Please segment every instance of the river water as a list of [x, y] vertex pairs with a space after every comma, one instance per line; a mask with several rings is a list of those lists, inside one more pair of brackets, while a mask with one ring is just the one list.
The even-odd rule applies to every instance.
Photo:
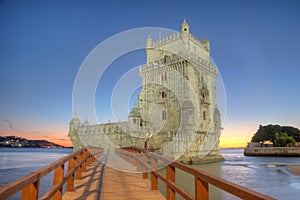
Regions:
[[[273, 197], [277, 199], [290, 200], [300, 199], [300, 177], [290, 174], [287, 169], [287, 165], [300, 165], [300, 157], [251, 157], [243, 155], [243, 149], [221, 149], [221, 153], [225, 160], [224, 162], [212, 163], [197, 165], [191, 165], [194, 167], [237, 184], [254, 190]], [[179, 170], [176, 174], [176, 181], [187, 191], [193, 194], [194, 188], [194, 178]], [[210, 199], [238, 199], [223, 191], [210, 186]], [[160, 182], [160, 188], [163, 188], [162, 192], [164, 191], [165, 186]]]
[[[197, 165], [193, 165], [193, 167], [203, 170], [214, 175], [225, 179], [246, 187], [279, 199], [289, 200], [300, 199], [300, 177], [290, 174], [287, 170], [288, 165], [300, 165], [300, 158], [286, 157], [245, 157], [243, 154], [243, 149], [222, 149], [221, 152], [226, 161], [222, 162]], [[12, 181], [22, 177], [38, 169], [59, 159], [72, 152], [72, 149], [26, 149], [0, 148], [0, 187]], [[176, 182], [189, 192], [193, 193], [194, 189], [194, 181], [193, 177], [178, 170], [176, 172]], [[234, 199], [236, 198], [222, 191], [210, 186], [210, 199]], [[40, 193], [43, 193], [51, 187], [53, 174], [52, 173], [41, 179], [41, 184]], [[159, 186], [163, 193], [165, 189], [165, 186], [160, 181]], [[8, 199], [20, 199], [20, 193]]]
[[[55, 149], [33, 148], [0, 148], [0, 187], [10, 182], [27, 175], [32, 172], [37, 170], [73, 152], [73, 149]], [[44, 193], [50, 188], [52, 184], [53, 172], [52, 172], [47, 175], [41, 179], [40, 186], [40, 197]], [[20, 192], [8, 199], [10, 200], [16, 200], [21, 198], [21, 192]]]

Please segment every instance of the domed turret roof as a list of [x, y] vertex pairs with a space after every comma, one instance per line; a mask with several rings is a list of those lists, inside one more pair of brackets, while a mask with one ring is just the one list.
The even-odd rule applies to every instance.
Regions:
[[75, 113], [73, 119], [69, 122], [74, 124], [77, 123], [81, 124], [80, 123], [80, 119], [79, 121], [77, 113]]
[[129, 115], [129, 117], [141, 117], [141, 115], [138, 108], [137, 109], [136, 102], [134, 102], [134, 105]]
[[181, 32], [184, 33], [189, 33], [189, 26], [185, 19], [184, 19], [183, 23], [181, 25]]

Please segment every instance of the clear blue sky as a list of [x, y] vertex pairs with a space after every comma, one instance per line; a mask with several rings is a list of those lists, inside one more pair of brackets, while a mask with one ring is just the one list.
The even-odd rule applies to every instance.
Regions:
[[[92, 49], [102, 41], [115, 34], [129, 29], [148, 26], [168, 28], [178, 30], [183, 18], [187, 19], [191, 33], [202, 39], [205, 34], [211, 43], [211, 55], [218, 66], [223, 78], [227, 95], [227, 113], [224, 128], [224, 140], [231, 140], [231, 137], [244, 138], [257, 129], [259, 124], [276, 123], [295, 126], [300, 128], [300, 96], [299, 88], [300, 66], [299, 62], [300, 52], [300, 1], [154, 1], [81, 1], [77, 0], [67, 1], [56, 1], [44, 0], [40, 1], [2, 0], [0, 4], [0, 135], [6, 135], [12, 133], [28, 135], [32, 134], [38, 137], [53, 138], [65, 140], [68, 129], [68, 124], [72, 116], [72, 90], [77, 71], [85, 58]], [[106, 108], [111, 105], [109, 100], [114, 83], [121, 75], [132, 67], [145, 63], [145, 56], [143, 51], [137, 51], [121, 58], [114, 63], [98, 87], [96, 100], [96, 109], [103, 112], [98, 117], [101, 122], [112, 118]], [[100, 96], [104, 96], [102, 101], [97, 101]]]

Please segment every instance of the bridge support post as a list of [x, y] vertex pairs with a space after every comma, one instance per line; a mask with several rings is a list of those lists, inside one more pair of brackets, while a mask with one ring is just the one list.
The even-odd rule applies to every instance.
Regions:
[[82, 160], [82, 151], [81, 153], [77, 155], [76, 160], [76, 164], [79, 165], [80, 165], [77, 169], [76, 172], [76, 180], [80, 180], [81, 179], [82, 165], [81, 166], [80, 164]]
[[[64, 164], [61, 165], [54, 170], [53, 186], [57, 184], [59, 184], [63, 182], [64, 176]], [[53, 197], [52, 200], [61, 200], [62, 198], [62, 188], [63, 190], [62, 186], [56, 193]]]
[[142, 165], [137, 159], [137, 154], [136, 157], [133, 157], [134, 162], [134, 166], [138, 167], [137, 168], [137, 171], [140, 172], [142, 171]]
[[[142, 171], [143, 169], [143, 176], [142, 174], [143, 179], [147, 179], [148, 177], [148, 169], [145, 167], [143, 167]], [[142, 154], [142, 159], [145, 164], [148, 164], [148, 159], [147, 154]]]
[[[87, 152], [89, 155], [87, 162], [87, 165], [90, 165], [93, 161], [94, 163], [95, 159], [94, 155], [92, 151], [89, 151]], [[94, 151], [94, 153], [95, 153], [95, 152]]]
[[195, 200], [208, 200], [209, 198], [209, 190], [208, 183], [195, 176]]
[[87, 159], [86, 157], [88, 152], [87, 153], [87, 149], [86, 148], [83, 152], [82, 157], [83, 160], [84, 158], [84, 162], [82, 164], [82, 172], [85, 172], [86, 171], [86, 167]]
[[[67, 186], [66, 191], [70, 192], [74, 191], [74, 179], [75, 171], [74, 171], [69, 179], [67, 183]], [[68, 172], [70, 172], [74, 170], [75, 166], [75, 157], [72, 157], [68, 162]]]
[[37, 178], [39, 179], [35, 182], [29, 185], [22, 190], [22, 198], [20, 199], [25, 200], [30, 200], [32, 199], [37, 200], [38, 198], [39, 189], [40, 181], [40, 177]]
[[175, 191], [170, 187], [169, 182], [175, 182], [175, 167], [170, 165], [169, 164], [166, 168], [166, 175], [167, 179], [166, 183], [167, 181], [166, 188], [166, 199], [169, 200], [175, 200]]
[[157, 190], [158, 188], [158, 178], [155, 174], [154, 171], [156, 171], [158, 167], [157, 161], [158, 160], [152, 157], [151, 158], [151, 190]]

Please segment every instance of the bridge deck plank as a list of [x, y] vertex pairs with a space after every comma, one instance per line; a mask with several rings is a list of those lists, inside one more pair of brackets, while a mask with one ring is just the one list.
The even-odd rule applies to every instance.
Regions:
[[75, 180], [74, 187], [74, 191], [72, 192], [65, 192], [63, 196], [63, 200], [86, 200], [84, 199], [91, 200], [98, 199], [100, 187], [100, 178], [102, 166], [99, 162], [95, 162], [91, 164], [93, 165], [87, 167], [87, 171], [82, 173], [82, 179], [78, 180]]
[[[142, 175], [139, 173], [133, 173], [137, 169], [126, 161], [119, 157], [114, 154], [109, 154], [103, 177], [103, 183], [101, 195], [101, 199], [106, 200], [133, 200], [137, 199], [150, 200], [156, 199], [155, 200], [165, 199], [163, 195], [159, 191], [155, 190], [151, 190], [150, 181], [147, 179], [142, 179]], [[99, 199], [100, 191], [100, 177], [101, 173], [102, 165], [96, 162], [87, 168], [87, 171], [82, 174], [82, 180], [75, 180], [74, 192], [65, 192], [62, 200], [69, 200], [74, 199], [79, 200], [84, 199], [93, 200]], [[114, 166], [122, 170], [120, 171], [108, 166]], [[127, 172], [130, 171], [131, 173]]]
[[108, 166], [105, 170], [104, 178], [103, 191], [101, 195], [101, 199], [114, 200], [112, 199], [121, 200], [131, 200], [140, 199], [147, 200], [147, 199], [151, 200], [155, 199], [157, 200], [161, 199], [165, 199], [163, 195], [159, 191], [149, 189], [151, 188], [149, 180], [141, 178], [141, 174], [136, 174], [124, 172], [119, 171], [109, 167]]

